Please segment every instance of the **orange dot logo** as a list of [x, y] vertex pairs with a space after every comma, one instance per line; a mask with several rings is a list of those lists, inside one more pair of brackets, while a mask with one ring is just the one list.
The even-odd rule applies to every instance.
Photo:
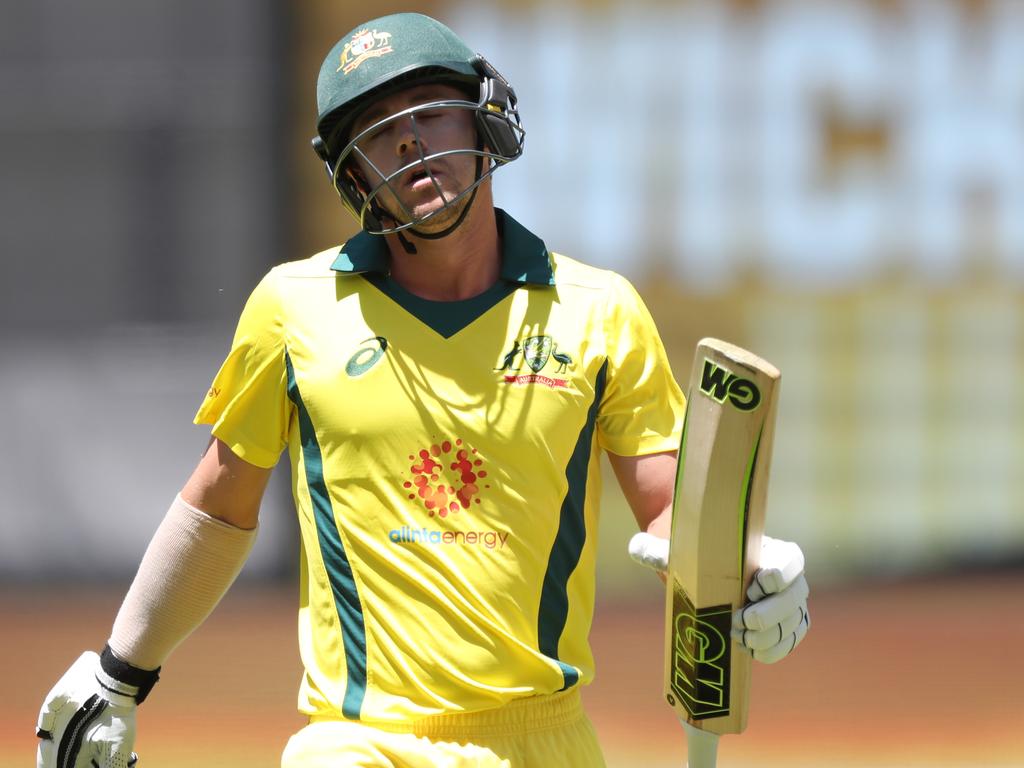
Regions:
[[481, 490], [491, 488], [485, 483], [488, 476], [483, 460], [478, 457], [477, 452], [459, 439], [453, 442], [449, 440], [438, 442], [409, 455], [411, 478], [403, 483], [410, 500], [419, 500], [430, 516], [446, 517], [480, 503]]

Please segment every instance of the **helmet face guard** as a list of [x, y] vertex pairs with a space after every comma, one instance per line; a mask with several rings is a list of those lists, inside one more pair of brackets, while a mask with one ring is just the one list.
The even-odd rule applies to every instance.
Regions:
[[[350, 139], [334, 161], [325, 160], [329, 176], [344, 205], [359, 221], [362, 228], [370, 234], [389, 234], [416, 227], [459, 204], [500, 166], [521, 156], [525, 136], [516, 107], [515, 95], [507, 84], [498, 80], [485, 81], [479, 102], [449, 98], [420, 104], [391, 115], [366, 128]], [[420, 131], [420, 119], [425, 112], [435, 113], [441, 110], [467, 110], [472, 112], [478, 136], [476, 147], [440, 148], [436, 151], [424, 152]], [[416, 148], [416, 157], [398, 169], [388, 173], [375, 166], [360, 146], [364, 141], [398, 121], [410, 121]], [[442, 206], [418, 217], [403, 202], [393, 182], [413, 170], [423, 170], [444, 202]], [[471, 156], [475, 158], [477, 170], [472, 184], [452, 195], [443, 192], [430, 167], [432, 161], [453, 156]], [[356, 171], [357, 160], [376, 176], [371, 183]], [[379, 198], [383, 192], [391, 207], [398, 206], [398, 210], [390, 210]]]

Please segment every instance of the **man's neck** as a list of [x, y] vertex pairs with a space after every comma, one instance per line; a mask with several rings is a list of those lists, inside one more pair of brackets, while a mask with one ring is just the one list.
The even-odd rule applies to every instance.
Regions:
[[448, 236], [436, 240], [416, 237], [407, 230], [403, 236], [416, 247], [416, 253], [408, 253], [396, 235], [386, 235], [391, 261], [391, 278], [404, 289], [422, 298], [437, 301], [453, 301], [471, 298], [484, 292], [498, 281], [501, 265], [501, 251], [494, 206], [489, 196], [480, 195], [463, 222]]

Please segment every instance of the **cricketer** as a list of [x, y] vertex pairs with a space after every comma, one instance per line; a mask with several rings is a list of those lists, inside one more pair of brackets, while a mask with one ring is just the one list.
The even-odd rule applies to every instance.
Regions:
[[[101, 652], [85, 652], [46, 696], [37, 724], [37, 768], [123, 768], [134, 765], [135, 713], [152, 690], [167, 656], [208, 616], [238, 574], [257, 535], [260, 503], [272, 469], [287, 448], [301, 537], [299, 635], [304, 674], [297, 701], [308, 722], [283, 748], [283, 768], [418, 766], [595, 767], [605, 763], [579, 697], [595, 672], [588, 636], [594, 609], [600, 456], [607, 456], [641, 530], [667, 538], [684, 404], [650, 314], [627, 279], [556, 253], [493, 202], [491, 175], [523, 153], [525, 134], [514, 89], [493, 66], [444, 25], [421, 14], [401, 13], [367, 21], [340, 38], [318, 72], [315, 150], [344, 208], [358, 219], [362, 230], [343, 245], [272, 269], [254, 290], [241, 313], [234, 341], [194, 419], [211, 427], [211, 442], [158, 526]], [[784, 587], [771, 596], [779, 626], [743, 635], [754, 655], [769, 662], [790, 653], [806, 629], [781, 633], [807, 601]]]

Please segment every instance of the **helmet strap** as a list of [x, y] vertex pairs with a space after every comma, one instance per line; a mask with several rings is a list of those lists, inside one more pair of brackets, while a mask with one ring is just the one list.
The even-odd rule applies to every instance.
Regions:
[[414, 255], [417, 253], [417, 248], [411, 241], [406, 238], [403, 231], [399, 231], [396, 233], [400, 243], [407, 254]]

